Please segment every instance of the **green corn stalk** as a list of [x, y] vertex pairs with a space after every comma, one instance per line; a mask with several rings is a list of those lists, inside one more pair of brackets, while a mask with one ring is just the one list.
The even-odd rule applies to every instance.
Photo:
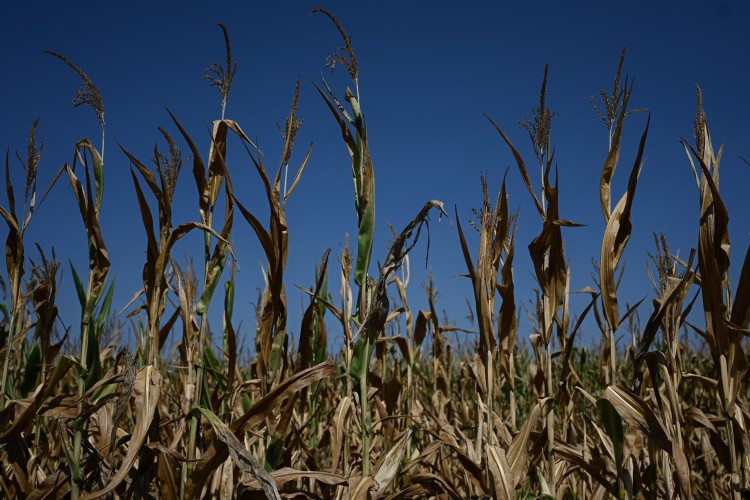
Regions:
[[[81, 351], [79, 383], [79, 396], [101, 379], [102, 372], [99, 343], [104, 325], [110, 314], [114, 285], [106, 286], [110, 263], [99, 223], [99, 211], [103, 194], [103, 160], [92, 144], [85, 140], [77, 144], [77, 157], [83, 166], [86, 177], [86, 190], [74, 174], [75, 162], [72, 168], [65, 167], [78, 202], [88, 237], [89, 259], [88, 279], [85, 288], [75, 268], [70, 264], [73, 278], [81, 307]], [[73, 456], [80, 473], [81, 459], [81, 443], [86, 420], [78, 420], [76, 425], [73, 446]], [[95, 194], [91, 188], [90, 170], [93, 170], [96, 189]], [[73, 476], [72, 480], [76, 487], [82, 487], [81, 478]], [[89, 167], [86, 152], [89, 153], [93, 166]]]
[[[375, 186], [374, 171], [370, 155], [365, 119], [360, 106], [357, 60], [353, 50], [350, 38], [335, 16], [324, 9], [318, 8], [311, 11], [324, 14], [332, 21], [340, 33], [345, 45], [340, 52], [329, 56], [327, 65], [333, 69], [337, 63], [346, 68], [352, 80], [355, 90], [354, 94], [348, 87], [345, 93], [345, 99], [349, 105], [351, 114], [346, 110], [324, 79], [323, 84], [327, 92], [314, 84], [341, 129], [341, 134], [350, 154], [355, 196], [355, 209], [357, 214], [358, 232], [358, 243], [356, 261], [354, 269], [354, 281], [359, 287], [356, 309], [352, 319], [362, 329], [374, 297], [373, 282], [368, 275], [373, 243], [375, 223]], [[368, 374], [369, 362], [377, 332], [371, 331], [363, 336], [355, 345], [349, 371], [358, 383], [361, 412], [361, 426], [363, 445], [363, 475], [367, 477], [370, 473], [369, 445], [370, 441], [370, 416], [368, 406]]]
[[[105, 127], [103, 102], [99, 90], [82, 70], [66, 57], [51, 51], [45, 52], [63, 61], [81, 77], [82, 83], [73, 102], [74, 106], [85, 105], [91, 107], [95, 112], [102, 131], [101, 147], [98, 151], [88, 139], [83, 139], [76, 144], [73, 166], [64, 165], [58, 173], [53, 184], [63, 172], [67, 173], [86, 229], [89, 259], [88, 277], [85, 288], [75, 268], [71, 266], [78, 297], [82, 308], [80, 334], [81, 353], [78, 384], [80, 397], [102, 377], [99, 342], [104, 325], [110, 314], [114, 283], [107, 290], [107, 279], [110, 267], [110, 261], [99, 223], [104, 187], [104, 161]], [[73, 460], [76, 466], [72, 475], [72, 497], [77, 498], [83, 485], [80, 475], [83, 429], [87, 419], [78, 419], [74, 424]], [[81, 165], [84, 171], [85, 187], [75, 174], [76, 163]]]

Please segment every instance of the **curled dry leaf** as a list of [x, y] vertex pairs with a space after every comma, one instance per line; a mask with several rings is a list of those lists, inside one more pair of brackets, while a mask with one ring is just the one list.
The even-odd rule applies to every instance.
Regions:
[[243, 473], [249, 473], [258, 481], [266, 496], [270, 500], [281, 500], [274, 478], [268, 473], [256, 458], [252, 456], [227, 425], [223, 423], [219, 417], [209, 410], [202, 408], [197, 408], [207, 419], [213, 428], [220, 440], [225, 443], [228, 448], [228, 452]]
[[650, 122], [650, 116], [641, 138], [636, 159], [631, 172], [626, 193], [621, 198], [608, 220], [602, 242], [600, 265], [600, 281], [602, 292], [602, 300], [605, 316], [610, 329], [614, 332], [619, 326], [620, 320], [617, 296], [617, 289], [615, 277], [617, 267], [631, 235], [632, 226], [630, 215], [635, 193]]
[[[274, 480], [277, 486], [293, 481], [301, 479], [307, 479], [324, 484], [338, 486], [344, 486], [348, 485], [349, 481], [346, 477], [333, 473], [303, 470], [299, 470], [289, 467], [285, 467], [270, 473]], [[260, 483], [256, 480], [244, 482], [246, 487], [251, 488], [260, 488]]]
[[335, 412], [334, 423], [333, 429], [329, 431], [332, 435], [331, 440], [331, 446], [332, 458], [331, 471], [336, 471], [338, 467], [338, 463], [345, 443], [344, 438], [345, 431], [348, 427], [346, 418], [352, 414], [353, 404], [351, 396], [345, 396], [340, 402]]
[[413, 430], [409, 429], [403, 436], [402, 435], [385, 455], [374, 477], [377, 484], [377, 495], [383, 494], [398, 472], [405, 455]]
[[84, 500], [89, 500], [102, 497], [114, 491], [125, 479], [135, 465], [144, 444], [153, 420], [159, 400], [161, 391], [161, 375], [157, 369], [150, 364], [140, 369], [136, 377], [134, 392], [136, 396], [135, 406], [138, 412], [136, 420], [136, 425], [130, 438], [126, 455], [118, 471], [105, 487], [97, 491], [83, 493], [80, 498]]
[[494, 490], [495, 498], [502, 500], [511, 500], [515, 498], [514, 478], [507, 460], [505, 451], [500, 447], [496, 445], [486, 445], [485, 450], [487, 457], [487, 461], [492, 479], [494, 484]]
[[[235, 436], [252, 429], [257, 425], [264, 421], [273, 409], [289, 397], [306, 387], [322, 379], [333, 375], [335, 369], [332, 361], [328, 360], [324, 362], [305, 370], [298, 372], [280, 383], [265, 396], [256, 402], [249, 411], [231, 423], [230, 427]], [[229, 454], [227, 447], [223, 444], [212, 443], [203, 455], [190, 476], [186, 488], [185, 498], [197, 498], [203, 485], [207, 482], [210, 474], [224, 462]]]
[[608, 386], [604, 392], [604, 397], [614, 408], [626, 423], [637, 427], [659, 447], [669, 455], [674, 464], [677, 477], [681, 489], [690, 499], [691, 495], [690, 471], [684, 451], [680, 445], [672, 440], [665, 426], [649, 406], [639, 397], [623, 386]]
[[349, 496], [350, 500], [371, 500], [373, 493], [377, 491], [378, 487], [377, 483], [372, 477], [368, 476], [363, 477], [359, 475], [359, 477], [350, 478]]
[[609, 152], [604, 164], [600, 179], [600, 200], [604, 217], [605, 223], [608, 223], [611, 217], [611, 181], [616, 169], [619, 159], [621, 148], [621, 138], [624, 119], [627, 114], [627, 104], [633, 88], [632, 83], [629, 88], [626, 83], [622, 98], [622, 105], [620, 113], [616, 123]]

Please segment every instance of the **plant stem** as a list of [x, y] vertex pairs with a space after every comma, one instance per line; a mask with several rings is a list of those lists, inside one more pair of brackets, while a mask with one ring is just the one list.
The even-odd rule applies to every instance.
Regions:
[[[555, 498], [556, 492], [556, 479], [554, 459], [554, 444], [555, 440], [554, 429], [555, 422], [554, 417], [554, 404], [552, 404], [547, 415], [547, 435], [548, 441], [547, 445], [548, 465], [548, 484], [551, 496]], [[552, 397], [552, 385], [553, 381], [552, 376], [552, 367], [550, 347], [550, 342], [547, 342], [545, 346], [546, 368], [546, 392], [548, 397]]]
[[[93, 312], [90, 308], [92, 289], [92, 284], [95, 278], [94, 274], [95, 269], [91, 266], [89, 271], [86, 294], [86, 301], [83, 308], [81, 322], [81, 357], [80, 362], [82, 367], [81, 376], [78, 382], [78, 397], [82, 398], [86, 389], [86, 381], [88, 377], [88, 366], [87, 362], [88, 354], [88, 339]], [[76, 466], [71, 468], [72, 474], [72, 495], [73, 499], [78, 498], [79, 493], [78, 489], [81, 479], [80, 474], [81, 466], [83, 430], [80, 425], [75, 428], [73, 458]], [[82, 400], [78, 409], [80, 415], [83, 411], [83, 403]]]
[[359, 386], [360, 392], [360, 399], [362, 426], [362, 473], [365, 478], [370, 475], [370, 421], [368, 399], [368, 385], [369, 359], [371, 348], [369, 338], [365, 341], [364, 360], [365, 368], [360, 374]]
[[495, 358], [495, 349], [491, 348], [488, 353], [488, 356], [486, 361], [487, 395], [487, 400], [486, 404], [487, 408], [487, 420], [486, 424], [487, 442], [490, 446], [494, 445], [493, 418], [493, 399], [494, 385], [493, 362]]
[[515, 385], [515, 357], [513, 352], [511, 352], [509, 357], [510, 373], [510, 379], [509, 383], [510, 387], [510, 412], [511, 432], [515, 433], [517, 430], [516, 402]]
[[13, 278], [12, 295], [13, 304], [11, 309], [11, 313], [6, 350], [6, 354], [3, 367], [2, 378], [0, 381], [0, 408], [5, 408], [5, 404], [7, 388], [7, 378], [14, 339], [16, 335], [17, 324], [20, 306], [21, 272], [21, 268], [16, 268]]
[[615, 333], [614, 328], [608, 327], [609, 332], [609, 344], [610, 370], [611, 374], [610, 377], [610, 381], [611, 385], [615, 385], [617, 382], [616, 359], [616, 354]]

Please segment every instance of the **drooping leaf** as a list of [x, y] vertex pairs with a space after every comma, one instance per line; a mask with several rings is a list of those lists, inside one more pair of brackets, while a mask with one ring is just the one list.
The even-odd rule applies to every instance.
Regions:
[[83, 493], [80, 498], [84, 500], [89, 500], [103, 497], [116, 489], [128, 475], [141, 453], [141, 449], [144, 444], [154, 417], [161, 393], [161, 374], [151, 364], [140, 369], [136, 377], [134, 392], [136, 397], [136, 402], [135, 406], [139, 412], [135, 427], [128, 443], [128, 450], [118, 471], [102, 489]]
[[383, 494], [396, 475], [399, 471], [408, 447], [412, 433], [412, 429], [408, 429], [393, 445], [384, 456], [381, 462], [377, 467], [377, 471], [374, 476], [377, 486], [377, 491], [378, 495]]
[[487, 462], [494, 485], [495, 498], [502, 500], [511, 500], [515, 499], [514, 477], [507, 461], [505, 451], [499, 446], [486, 444], [485, 451], [487, 458]]
[[622, 107], [616, 123], [608, 155], [603, 166], [600, 178], [600, 200], [605, 223], [608, 223], [611, 217], [611, 181], [619, 161], [621, 146], [621, 138], [624, 120], [625, 117], [628, 113], [627, 106], [633, 87], [632, 83], [629, 88], [626, 82], [624, 91], [622, 97]]
[[270, 500], [281, 500], [274, 478], [267, 472], [256, 458], [252, 456], [227, 425], [222, 422], [212, 411], [196, 406], [196, 410], [203, 414], [211, 425], [219, 438], [228, 448], [228, 452], [243, 473], [248, 473], [253, 475], [259, 482], [266, 496]]
[[600, 280], [604, 313], [611, 331], [615, 331], [619, 327], [620, 319], [615, 278], [616, 270], [632, 231], [632, 226], [630, 215], [635, 193], [647, 136], [650, 124], [650, 115], [640, 141], [637, 155], [629, 179], [627, 191], [620, 200], [609, 218], [602, 241], [600, 265]]
[[[244, 432], [250, 430], [265, 420], [268, 414], [280, 403], [303, 388], [333, 374], [335, 370], [332, 362], [330, 360], [305, 370], [301, 371], [284, 380], [271, 389], [268, 394], [256, 402], [249, 411], [231, 423], [230, 427], [235, 436], [240, 436]], [[195, 498], [200, 493], [200, 489], [206, 482], [209, 476], [228, 456], [228, 450], [224, 444], [218, 445], [214, 442], [202, 456], [189, 478], [186, 488], [186, 498]]]

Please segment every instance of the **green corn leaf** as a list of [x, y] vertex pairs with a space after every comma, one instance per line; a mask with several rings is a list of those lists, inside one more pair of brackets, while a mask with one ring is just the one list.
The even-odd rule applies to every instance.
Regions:
[[99, 343], [100, 329], [96, 327], [96, 323], [94, 320], [88, 330], [88, 351], [86, 363], [87, 371], [85, 375], [86, 384], [85, 385], [87, 389], [91, 387], [102, 378], [103, 373], [100, 358], [100, 348]]
[[77, 293], [81, 307], [84, 308], [86, 303], [85, 293], [82, 282], [73, 264], [69, 261]]
[[[115, 285], [115, 280], [113, 280], [112, 284], [108, 287], [97, 316], [95, 321], [96, 329], [100, 332], [110, 315], [113, 296]], [[105, 287], [102, 287], [101, 290], [105, 290]]]
[[362, 287], [366, 284], [372, 251], [375, 227], [375, 212], [374, 199], [365, 205], [359, 225], [357, 259], [354, 274], [354, 279], [356, 284]]
[[[600, 398], [597, 402], [597, 408], [604, 427], [605, 431], [612, 441], [615, 456], [616, 466], [618, 477], [621, 477], [622, 471], [622, 445], [624, 441], [624, 435], [622, 418], [608, 400]], [[615, 486], [615, 491], [619, 492], [619, 482]]]
[[27, 357], [25, 367], [25, 371], [20, 388], [20, 394], [25, 395], [29, 393], [35, 386], [37, 378], [41, 370], [43, 358], [42, 348], [40, 343], [35, 343], [32, 346]]
[[363, 338], [359, 338], [354, 347], [351, 362], [349, 368], [349, 373], [355, 380], [359, 381], [361, 376], [363, 375], [368, 368], [369, 364], [368, 353], [365, 352], [367, 346], [365, 341]]
[[196, 313], [200, 315], [204, 314], [208, 309], [224, 269], [229, 252], [229, 245], [222, 245], [218, 258], [214, 265], [209, 271], [207, 283], [196, 306]]

